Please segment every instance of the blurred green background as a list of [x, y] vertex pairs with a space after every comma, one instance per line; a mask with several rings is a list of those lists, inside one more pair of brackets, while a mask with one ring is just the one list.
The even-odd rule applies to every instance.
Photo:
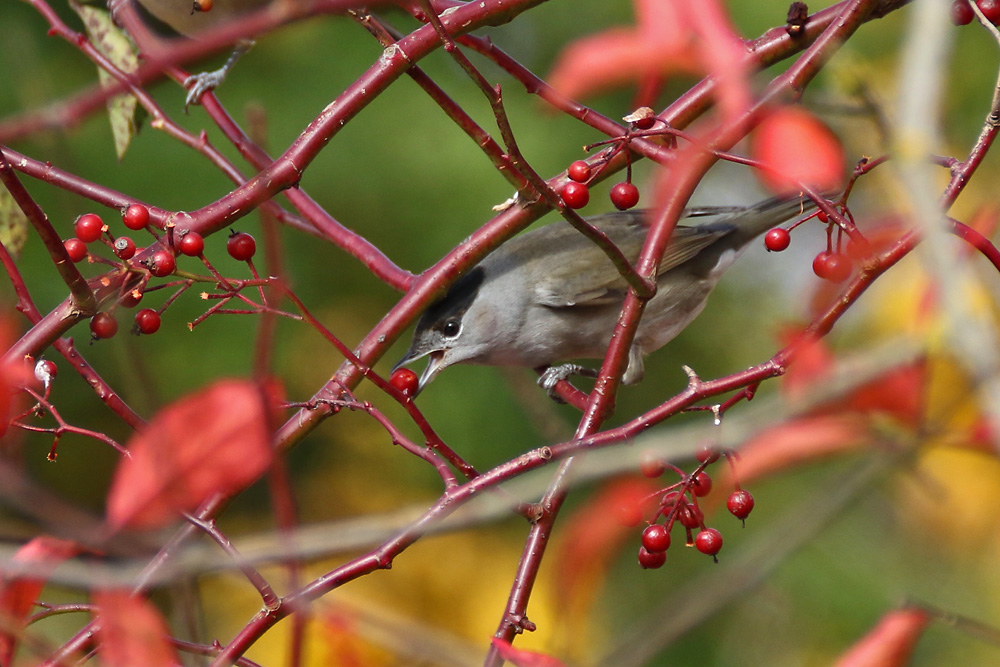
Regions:
[[[651, 665], [824, 665], [908, 595], [997, 624], [996, 599], [996, 515], [976, 506], [997, 496], [997, 466], [978, 457], [955, 467], [989, 482], [955, 509], [974, 512], [974, 535], [942, 533], [942, 523], [897, 520], [904, 509], [900, 488], [919, 484], [908, 469], [870, 491], [757, 589], [669, 648]], [[491, 217], [491, 208], [513, 192], [469, 139], [405, 76], [341, 131], [304, 175], [300, 186], [340, 221], [374, 243], [402, 267], [419, 273]], [[802, 228], [787, 253], [769, 256], [756, 246], [717, 290], [704, 314], [674, 342], [648, 359], [646, 381], [622, 392], [613, 423], [618, 424], [674, 395], [687, 382], [680, 364], [691, 365], [706, 379], [731, 373], [771, 357], [782, 323], [807, 319], [807, 300], [818, 285], [808, 266], [821, 245], [822, 229]], [[378, 58], [382, 48], [346, 17], [318, 17], [262, 37], [218, 92], [222, 102], [241, 123], [250, 107], [265, 110], [271, 154], [283, 151], [321, 110]], [[427, 540], [403, 555], [390, 576], [349, 586], [348, 597], [410, 613], [484, 646], [498, 619], [523, 540], [524, 524], [513, 520], [472, 535]], [[122, 330], [116, 338], [90, 345], [84, 324], [72, 332], [87, 359], [142, 415], [218, 377], [250, 374], [256, 319], [248, 316], [215, 316], [189, 332], [187, 324], [206, 308], [193, 289], [170, 307], [156, 336], [129, 336], [130, 314], [119, 312]], [[289, 454], [303, 523], [395, 509], [403, 501], [428, 502], [441, 491], [431, 470], [399, 449], [364, 415], [346, 414], [330, 420]], [[527, 370], [457, 367], [441, 375], [418, 402], [445, 441], [482, 470], [531, 448], [571, 436], [577, 413], [544, 401]], [[32, 136], [11, 147], [68, 171], [166, 209], [195, 210], [226, 194], [233, 186], [202, 157], [146, 125], [121, 161], [116, 158], [106, 115], [96, 114], [74, 127]], [[678, 548], [660, 572], [640, 572], [630, 543], [605, 581], [594, 581], [598, 594], [587, 635], [567, 642], [558, 601], [540, 590], [528, 613], [548, 621], [525, 646], [563, 644], [564, 656], [581, 664], [649, 614], [680, 583], [714, 566], [708, 559]], [[27, 3], [0, 1], [0, 118], [32, 113], [96, 82], [96, 69], [73, 47], [46, 35], [47, 24]], [[285, 268], [292, 288], [330, 330], [353, 347], [400, 297], [349, 256], [311, 236], [284, 230]], [[804, 97], [839, 132], [851, 160], [885, 151], [870, 120], [836, 112], [862, 84], [892, 117], [898, 49], [907, 18], [907, 9], [862, 29]], [[501, 27], [481, 31], [539, 75], [547, 75], [560, 51], [574, 39], [632, 21], [632, 6], [622, 0], [553, 0]], [[942, 154], [964, 155], [988, 109], [997, 71], [997, 47], [982, 28], [959, 29], [950, 70]], [[14, 433], [8, 436], [35, 480], [98, 515], [117, 457], [108, 447], [84, 438], [64, 437], [56, 465], [44, 460], [51, 441], [44, 435]], [[549, 111], [500, 71], [472, 55], [491, 81], [499, 82], [521, 149], [539, 173], [548, 178], [582, 156], [581, 146], [605, 138], [574, 121]], [[338, 354], [307, 326], [281, 321], [274, 369], [292, 401], [308, 399], [342, 362]], [[755, 487], [759, 507], [744, 532], [727, 515], [726, 553], [734, 553], [825, 480], [848, 467], [812, 466]], [[127, 441], [129, 434], [76, 375], [62, 367], [52, 398], [68, 421]], [[921, 643], [914, 665], [983, 664], [999, 660], [997, 650], [937, 625]], [[225, 641], [255, 610], [246, 585], [206, 582], [211, 634]], [[486, 102], [451, 59], [438, 52], [419, 64], [489, 131], [496, 128]], [[66, 237], [77, 215], [94, 210], [115, 226], [118, 213], [25, 177], [27, 188]], [[19, 263], [38, 308], [46, 313], [67, 295], [36, 238], [30, 238]], [[184, 90], [168, 80], [149, 87], [161, 107], [193, 134], [205, 129], [211, 142], [242, 166], [242, 162], [197, 106], [182, 114]], [[266, 484], [259, 484], [241, 497], [222, 522], [235, 533], [273, 528]], [[747, 171], [731, 168], [713, 175], [697, 201], [731, 204], [763, 197]], [[736, 27], [748, 38], [784, 21], [787, 1], [729, 2]], [[997, 162], [991, 158], [955, 211], [961, 218], [989, 199]], [[834, 333], [834, 341], [864, 337], [868, 319], [880, 317], [877, 293]], [[614, 119], [631, 112], [633, 90], [619, 90], [585, 101]], [[876, 179], [859, 187], [856, 212], [879, 213], [892, 205]], [[225, 275], [243, 277], [247, 269], [226, 257], [222, 234], [207, 239], [206, 253]], [[14, 541], [34, 532], [31, 522], [11, 513], [2, 524], [3, 537]], [[587, 214], [608, 211], [611, 179], [594, 190]], [[268, 664], [282, 664], [273, 638], [249, 654]], [[359, 391], [403, 424], [402, 413], [366, 386]], [[692, 82], [682, 76], [668, 86], [660, 106]], [[407, 347], [404, 339], [376, 370], [386, 372]], [[633, 179], [642, 187], [651, 179], [650, 164], [639, 163]], [[413, 20], [389, 9], [384, 16], [405, 31]], [[69, 617], [52, 623], [56, 636], [77, 626]], [[5, 307], [12, 311], [13, 297], [7, 280], [0, 285]], [[72, 25], [79, 25], [61, 0], [51, 4]], [[238, 225], [260, 238], [255, 214]], [[144, 299], [143, 307], [162, 304], [166, 291]], [[196, 270], [195, 260], [181, 258], [181, 267]], [[675, 421], [707, 420], [699, 413]], [[542, 578], [560, 565], [549, 561]]]

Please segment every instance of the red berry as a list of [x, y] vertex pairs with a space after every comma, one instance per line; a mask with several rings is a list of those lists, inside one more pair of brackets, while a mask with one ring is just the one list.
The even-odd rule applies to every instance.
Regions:
[[702, 446], [696, 453], [696, 458], [700, 463], [707, 464], [713, 463], [718, 460], [720, 455], [718, 452], [707, 446]]
[[136, 247], [133, 241], [128, 237], [121, 236], [115, 239], [113, 246], [113, 249], [116, 256], [123, 260], [127, 260], [133, 257], [136, 251]]
[[390, 378], [390, 384], [397, 390], [403, 394], [403, 396], [408, 398], [415, 395], [417, 391], [419, 383], [419, 378], [415, 372], [407, 368], [400, 368], [393, 372]]
[[790, 244], [790, 234], [785, 228], [775, 228], [768, 231], [765, 236], [765, 246], [768, 251], [775, 252], [779, 252], [788, 248]]
[[977, 5], [987, 20], [996, 26], [1000, 21], [1000, 0], [977, 0]]
[[681, 496], [680, 492], [676, 491], [672, 491], [663, 495], [660, 500], [661, 509], [668, 510], [673, 507]]
[[666, 558], [666, 552], [650, 552], [643, 548], [640, 548], [638, 554], [638, 562], [643, 569], [658, 569], [664, 565]]
[[819, 277], [826, 280], [837, 283], [842, 282], [850, 276], [852, 270], [852, 266], [849, 258], [845, 255], [828, 251], [822, 251], [814, 258], [812, 266], [814, 273]]
[[676, 516], [679, 523], [686, 528], [695, 528], [702, 524], [703, 518], [702, 512], [693, 505], [683, 505], [678, 508]]
[[651, 524], [645, 528], [642, 534], [642, 547], [652, 553], [665, 552], [669, 547], [671, 542], [670, 533], [663, 524]]
[[567, 170], [568, 176], [571, 180], [582, 183], [588, 180], [591, 174], [591, 168], [589, 164], [581, 159], [572, 163]]
[[113, 337], [118, 332], [118, 323], [112, 314], [105, 312], [99, 312], [90, 320], [90, 328], [93, 339], [105, 339]]
[[149, 270], [152, 275], [158, 277], [163, 277], [172, 274], [176, 267], [176, 261], [173, 255], [169, 251], [161, 250], [154, 253], [149, 263]]
[[227, 242], [227, 251], [233, 259], [240, 261], [248, 261], [253, 257], [256, 251], [256, 242], [250, 234], [242, 232], [233, 232], [230, 236]]
[[86, 244], [78, 238], [72, 237], [64, 241], [64, 247], [68, 255], [72, 262], [77, 263], [87, 257], [88, 252]]
[[640, 130], [647, 130], [653, 127], [656, 120], [656, 116], [645, 116], [634, 121], [635, 127]]
[[968, 1], [969, 0], [954, 0], [950, 9], [950, 15], [952, 23], [957, 26], [967, 25], [975, 18], [975, 14]]
[[125, 226], [132, 230], [140, 230], [146, 227], [149, 221], [149, 212], [147, 208], [140, 204], [132, 204], [125, 209], [122, 215]]
[[42, 359], [37, 362], [34, 369], [34, 377], [47, 388], [58, 373], [58, 368], [56, 364], [49, 360]]
[[753, 509], [755, 502], [753, 496], [747, 491], [741, 489], [733, 492], [727, 500], [727, 508], [735, 517], [742, 520], [746, 519]]
[[698, 550], [707, 555], [716, 555], [721, 549], [723, 545], [723, 539], [721, 533], [717, 530], [713, 528], [707, 528], [699, 532], [695, 539], [695, 545]]
[[585, 207], [589, 201], [589, 190], [587, 186], [581, 183], [572, 181], [565, 184], [562, 190], [561, 195], [565, 203], [569, 208], [578, 209]]
[[135, 318], [135, 323], [136, 329], [139, 333], [148, 335], [156, 332], [160, 328], [161, 322], [161, 316], [155, 310], [148, 308], [144, 308], [137, 312]]
[[702, 497], [707, 496], [710, 492], [712, 488], [712, 479], [706, 472], [702, 471], [695, 476], [691, 489], [695, 496]]
[[610, 194], [610, 198], [615, 207], [620, 210], [626, 210], [635, 206], [639, 200], [639, 192], [636, 186], [627, 182], [620, 182], [612, 187]]
[[820, 210], [817, 214], [817, 219], [822, 223], [826, 224], [828, 221], [828, 216], [824, 211]]
[[187, 231], [181, 238], [178, 244], [178, 250], [183, 254], [187, 256], [200, 256], [204, 249], [204, 240], [201, 234], [191, 231]]
[[120, 299], [119, 303], [126, 308], [134, 308], [141, 300], [142, 296], [142, 292], [137, 289], [131, 289], [125, 292]]
[[667, 467], [666, 462], [654, 455], [650, 454], [642, 457], [640, 461], [639, 468], [642, 475], [648, 478], [656, 478], [660, 476], [666, 471]]
[[838, 253], [833, 253], [826, 257], [824, 270], [826, 278], [832, 282], [838, 283], [844, 281], [851, 275], [852, 269], [852, 264], [850, 260], [846, 255]]
[[101, 237], [104, 228], [104, 224], [101, 218], [97, 214], [89, 213], [81, 216], [75, 221], [74, 228], [75, 234], [77, 238], [85, 243], [90, 243], [96, 241]]
[[822, 251], [816, 255], [812, 263], [812, 268], [815, 275], [823, 279], [826, 279], [826, 259], [831, 253], [828, 251]]

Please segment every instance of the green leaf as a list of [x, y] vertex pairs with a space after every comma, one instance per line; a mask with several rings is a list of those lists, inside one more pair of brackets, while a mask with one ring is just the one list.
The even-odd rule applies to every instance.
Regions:
[[[138, 60], [135, 47], [127, 35], [112, 22], [109, 11], [99, 8], [81, 5], [71, 0], [70, 5], [82, 20], [87, 33], [96, 49], [122, 71], [130, 73], [138, 69]], [[136, 97], [128, 92], [108, 98], [107, 105], [117, 156], [121, 160], [129, 145], [132, 137], [137, 133], [141, 123], [141, 108]], [[99, 67], [98, 74], [102, 88], [114, 87], [117, 83], [115, 77]]]
[[27, 218], [21, 209], [17, 206], [8, 190], [0, 183], [0, 242], [12, 256], [17, 257], [26, 242], [28, 234], [28, 223]]

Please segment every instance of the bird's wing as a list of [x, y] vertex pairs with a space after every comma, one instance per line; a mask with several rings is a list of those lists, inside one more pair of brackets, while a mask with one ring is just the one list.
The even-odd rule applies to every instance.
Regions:
[[658, 276], [659, 276], [693, 258], [710, 245], [733, 231], [734, 227], [709, 227], [705, 226], [699, 227], [677, 226], [658, 266]]
[[[545, 258], [546, 265], [535, 274], [542, 276], [533, 287], [537, 303], [553, 308], [598, 306], [621, 301], [629, 286], [599, 248], [574, 230], [570, 229], [573, 234], [560, 234], [552, 239], [552, 243], [563, 243], [564, 248]], [[731, 228], [709, 228], [678, 226], [659, 263], [657, 275], [661, 275], [696, 256], [701, 250], [730, 232]], [[648, 229], [641, 222], [641, 217], [613, 215], [596, 217], [591, 222], [607, 234], [629, 260], [634, 262], [640, 251]], [[580, 266], [593, 267], [581, 272]]]

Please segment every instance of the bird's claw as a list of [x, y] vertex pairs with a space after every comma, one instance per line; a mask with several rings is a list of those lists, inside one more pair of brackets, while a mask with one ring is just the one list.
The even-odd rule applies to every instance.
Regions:
[[188, 88], [188, 93], [185, 100], [185, 112], [192, 104], [198, 104], [200, 99], [203, 94], [217, 88], [225, 79], [227, 72], [227, 68], [220, 68], [220, 69], [208, 72], [204, 72], [187, 77], [183, 84], [185, 88]]
[[232, 53], [222, 67], [216, 70], [189, 76], [184, 82], [184, 86], [189, 89], [185, 104], [185, 112], [190, 105], [198, 103], [203, 94], [218, 87], [225, 79], [229, 71], [241, 57], [251, 49], [254, 44], [253, 40], [240, 40], [236, 45]]
[[566, 403], [555, 391], [555, 388], [558, 383], [571, 377], [577, 375], [587, 377], [597, 377], [597, 371], [577, 364], [565, 364], [557, 366], [552, 366], [543, 371], [537, 382], [546, 392], [549, 397], [558, 403]]

